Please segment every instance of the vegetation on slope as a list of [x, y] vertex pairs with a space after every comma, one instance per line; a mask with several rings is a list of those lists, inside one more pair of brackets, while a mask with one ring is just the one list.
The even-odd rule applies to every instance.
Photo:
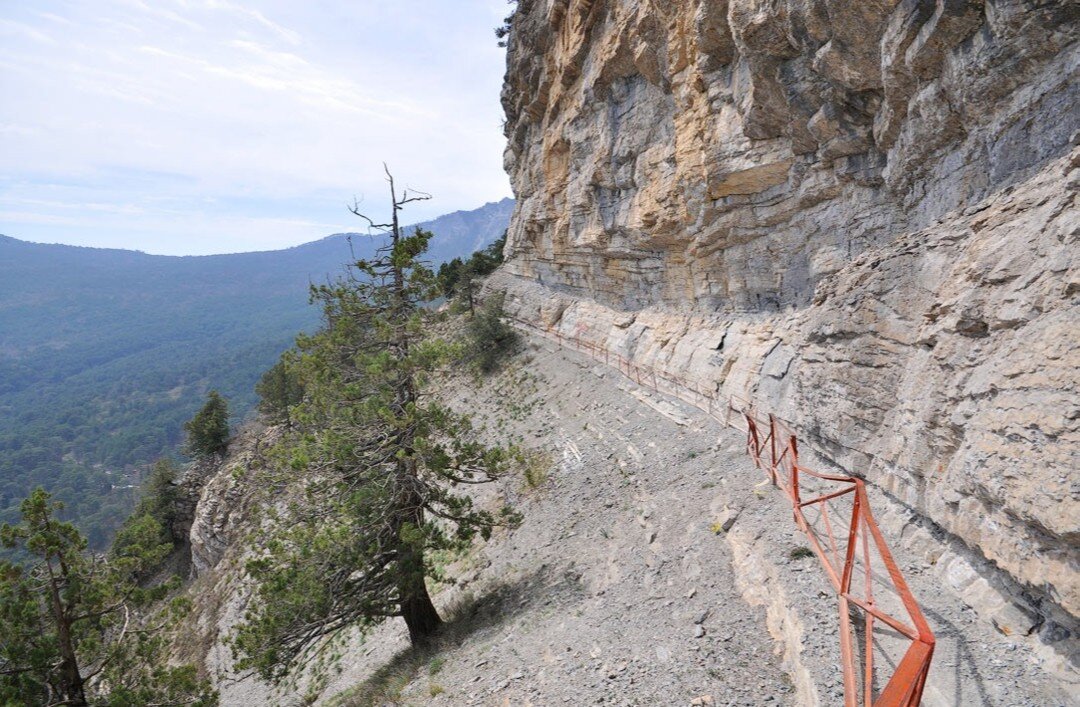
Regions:
[[[176, 258], [134, 252], [27, 243], [0, 236], [0, 521], [17, 522], [19, 502], [40, 484], [66, 505], [61, 515], [76, 522], [94, 548], [103, 549], [135, 501], [142, 471], [157, 458], [178, 453], [184, 423], [197, 411], [210, 387], [229, 399], [237, 419], [243, 418], [258, 401], [253, 389], [260, 376], [300, 332], [317, 326], [319, 312], [307, 301], [307, 286], [342, 271], [344, 262], [372, 253], [369, 238], [340, 235], [288, 250], [220, 256]], [[507, 200], [473, 211], [452, 213], [428, 224], [435, 234], [432, 257], [442, 262], [487, 244], [504, 231], [513, 201]]]
[[173, 545], [162, 541], [165, 531], [151, 515], [145, 513], [126, 526], [125, 542], [108, 556], [88, 552], [86, 538], [71, 524], [55, 519], [59, 504], [39, 488], [20, 504], [20, 523], [0, 525], [0, 544], [29, 559], [19, 564], [0, 559], [0, 623], [5, 628], [0, 639], [0, 702], [9, 705], [116, 705], [179, 704], [203, 706], [217, 704], [216, 694], [204, 680], [197, 679], [195, 667], [165, 665], [166, 630], [174, 610], [183, 610], [182, 605], [144, 615], [140, 612], [165, 596], [176, 584], [170, 581], [146, 588], [138, 580], [170, 553]]
[[[428, 398], [427, 377], [445, 365], [468, 365], [463, 351], [485, 350], [489, 362], [506, 348], [499, 342], [498, 303], [485, 305], [471, 320], [469, 344], [465, 347], [432, 337], [427, 324], [439, 316], [429, 305], [442, 295], [435, 275], [422, 261], [432, 234], [421, 229], [406, 237], [396, 225], [397, 200], [390, 242], [338, 282], [312, 288], [313, 298], [323, 304], [325, 327], [312, 336], [299, 336], [296, 346], [265, 372], [256, 387], [264, 417], [292, 431], [279, 451], [289, 459], [292, 478], [309, 484], [305, 503], [248, 569], [260, 584], [235, 644], [242, 666], [257, 668], [265, 677], [282, 678], [323, 637], [342, 627], [402, 615], [416, 644], [425, 644], [442, 623], [427, 592], [427, 580], [441, 572], [431, 554], [465, 547], [476, 533], [486, 537], [496, 525], [516, 522], [514, 512], [473, 509], [470, 497], [454, 491], [454, 487], [493, 480], [516, 458], [514, 450], [477, 443], [468, 420]], [[8, 630], [0, 640], [0, 703], [93, 705], [216, 704], [217, 694], [193, 665], [169, 666], [167, 652], [176, 622], [190, 610], [190, 602], [177, 598], [176, 551], [183, 548], [191, 511], [179, 481], [182, 469], [165, 457], [154, 466], [134, 510], [122, 524], [108, 552], [96, 552], [75, 526], [56, 517], [63, 505], [40, 487], [19, 504], [19, 521], [0, 525], [0, 543], [12, 558], [0, 562], [0, 618]], [[211, 390], [202, 408], [185, 425], [185, 452], [198, 459], [222, 458], [230, 441], [228, 402]], [[468, 262], [501, 262], [501, 247], [475, 254]]]
[[441, 295], [433, 272], [422, 261], [432, 234], [420, 229], [406, 236], [398, 226], [398, 211], [412, 198], [396, 194], [390, 179], [393, 213], [388, 242], [371, 259], [358, 261], [349, 276], [333, 284], [313, 288], [314, 297], [323, 304], [324, 328], [314, 335], [298, 338], [298, 355], [282, 360], [287, 372], [294, 371], [304, 392], [302, 402], [290, 409], [297, 428], [280, 451], [289, 463], [278, 485], [306, 484], [304, 499], [295, 501], [263, 554], [246, 567], [258, 586], [233, 643], [240, 669], [254, 668], [266, 679], [282, 679], [328, 644], [323, 639], [346, 627], [369, 624], [397, 615], [404, 619], [413, 643], [424, 644], [442, 623], [428, 593], [427, 579], [439, 575], [431, 553], [461, 548], [478, 535], [487, 537], [495, 526], [516, 521], [513, 511], [492, 512], [474, 507], [470, 496], [457, 492], [457, 487], [490, 482], [504, 472], [516, 453], [510, 449], [483, 445], [475, 438], [469, 419], [443, 406], [428, 394], [429, 375], [455, 360], [456, 347], [431, 335], [428, 324], [436, 314], [429, 305]]
[[[217, 704], [217, 693], [192, 665], [169, 665], [171, 630], [191, 606], [187, 600], [164, 601], [180, 587], [181, 577], [166, 570], [167, 562], [183, 546], [186, 510], [182, 491], [177, 485], [180, 469], [167, 458], [156, 463], [134, 511], [122, 524], [107, 554], [90, 549], [86, 537], [72, 524], [56, 518], [63, 505], [39, 487], [19, 504], [20, 522], [0, 524], [0, 545], [11, 559], [0, 559], [0, 623], [5, 629], [0, 639], [0, 703], [7, 705], [108, 705], [118, 707], [139, 707], [150, 704], [208, 706]], [[188, 450], [200, 457], [223, 455], [229, 440], [227, 403], [213, 390], [202, 410], [186, 424]]]

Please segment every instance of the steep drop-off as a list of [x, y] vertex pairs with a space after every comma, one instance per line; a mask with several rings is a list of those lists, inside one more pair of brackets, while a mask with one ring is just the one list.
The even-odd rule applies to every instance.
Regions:
[[503, 98], [508, 120], [506, 161], [518, 199], [508, 244], [511, 259], [493, 285], [508, 292], [510, 312], [525, 322], [585, 341], [686, 382], [689, 396], [721, 403], [735, 393], [796, 421], [820, 456], [864, 477], [973, 551], [948, 580], [975, 607], [1008, 631], [1033, 634], [1073, 662], [1080, 604], [1080, 503], [1079, 276], [1076, 269], [1079, 99], [1076, 3], [965, 0], [842, 2], [838, 0], [522, 0], [514, 17]]
[[[161, 256], [132, 251], [31, 243], [0, 236], [0, 521], [16, 519], [19, 501], [40, 484], [54, 491], [95, 547], [104, 547], [129, 510], [140, 467], [180, 446], [183, 423], [195, 413], [210, 387], [227, 396], [236, 419], [241, 419], [255, 406], [254, 384], [301, 330], [311, 330], [318, 322], [318, 308], [310, 306], [308, 285], [344, 274], [343, 263], [372, 254], [375, 244], [369, 236], [340, 234], [285, 250], [193, 257]], [[418, 225], [435, 233], [429, 257], [436, 263], [466, 255], [495, 241], [506, 229], [514, 202], [508, 198], [470, 211], [458, 211]]]

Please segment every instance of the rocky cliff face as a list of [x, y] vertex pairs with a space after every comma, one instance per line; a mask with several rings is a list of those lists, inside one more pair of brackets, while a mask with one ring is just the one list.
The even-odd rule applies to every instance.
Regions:
[[252, 469], [261, 467], [265, 462], [263, 454], [281, 438], [282, 430], [276, 427], [265, 428], [252, 424], [243, 428], [237, 438], [230, 443], [230, 454], [224, 460], [219, 460], [201, 475], [194, 494], [197, 501], [192, 511], [189, 532], [192, 576], [202, 576], [215, 567], [230, 550], [243, 551], [242, 534], [251, 531], [252, 516], [260, 498], [252, 486]]
[[[1027, 616], [1022, 629], [1053, 643], [1076, 631], [1080, 607], [1080, 478], [1079, 307], [1077, 187], [1080, 11], [1075, 3], [965, 0], [671, 0], [522, 0], [515, 16], [504, 96], [509, 144], [505, 160], [519, 198], [508, 241], [512, 258], [498, 279], [514, 315], [682, 379], [697, 402], [739, 394], [795, 421], [815, 440], [818, 454], [866, 477], [1001, 570], [985, 579], [1011, 598], [995, 609]], [[957, 591], [972, 591], [972, 581], [956, 579]]]
[[510, 234], [513, 273], [620, 308], [693, 303], [712, 309], [759, 311], [809, 303], [816, 282], [867, 249], [931, 224], [950, 210], [976, 201], [1062, 152], [1080, 123], [1077, 107], [1077, 5], [1065, 1], [901, 0], [521, 0], [514, 21], [503, 100], [507, 116], [507, 165], [519, 200]]
[[229, 640], [237, 624], [242, 620], [252, 588], [244, 564], [258, 554], [269, 536], [267, 532], [268, 516], [281, 512], [289, 497], [289, 489], [276, 484], [271, 451], [285, 433], [281, 427], [252, 422], [245, 425], [230, 443], [227, 455], [193, 465], [181, 485], [193, 501], [188, 526], [189, 575], [185, 593], [192, 601], [192, 610], [179, 628], [180, 639], [174, 642], [173, 651], [179, 661], [201, 666], [202, 670], [221, 690], [222, 704], [280, 704], [283, 699], [281, 695], [274, 696], [272, 687], [249, 679], [240, 686], [241, 677], [234, 669]]

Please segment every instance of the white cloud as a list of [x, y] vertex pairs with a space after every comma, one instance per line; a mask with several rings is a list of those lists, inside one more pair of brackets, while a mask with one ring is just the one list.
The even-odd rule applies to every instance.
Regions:
[[276, 35], [290, 44], [296, 45], [301, 42], [301, 36], [297, 33], [282, 26], [270, 20], [258, 10], [244, 7], [232, 2], [221, 0], [207, 0], [206, 6], [213, 9], [222, 9], [251, 18], [260, 24], [269, 29]]
[[6, 19], [0, 17], [0, 37], [23, 37], [42, 44], [54, 45], [56, 42], [52, 37], [40, 31], [29, 25]]
[[38, 13], [39, 17], [54, 23], [66, 26], [72, 26], [73, 24], [70, 20], [55, 14], [46, 12]]
[[[503, 145], [498, 100], [503, 60], [490, 30], [506, 12], [503, 0], [398, 0], [355, 0], [330, 8], [284, 0], [255, 3], [220, 0], [103, 0], [88, 6], [44, 1], [31, 10], [0, 3], [0, 33], [8, 33], [0, 69], [0, 204], [0, 233], [18, 237], [129, 246], [153, 252], [182, 252], [183, 248], [237, 250], [265, 240], [267, 247], [299, 243], [350, 226], [343, 205], [356, 192], [377, 206], [383, 194], [381, 163], [387, 160], [402, 179], [434, 193], [436, 198], [409, 215], [419, 220], [509, 195], [501, 165]], [[60, 205], [13, 206], [12, 198], [115, 206], [114, 210], [88, 209], [81, 223], [70, 223]], [[183, 229], [174, 228], [178, 213], [191, 215]], [[49, 47], [36, 34], [61, 40]]]

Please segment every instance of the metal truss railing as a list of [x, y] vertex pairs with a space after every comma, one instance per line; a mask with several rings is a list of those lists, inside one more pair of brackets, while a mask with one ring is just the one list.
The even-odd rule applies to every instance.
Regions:
[[[773, 415], [760, 416], [749, 401], [734, 397], [720, 402], [715, 391], [702, 390], [700, 385], [668, 373], [645, 368], [580, 336], [568, 336], [557, 330], [543, 329], [523, 319], [511, 318], [513, 325], [589, 355], [613, 367], [638, 384], [677, 397], [701, 409], [728, 426], [742, 428], [731, 420], [732, 413], [745, 424], [747, 451], [754, 463], [791, 502], [795, 523], [806, 536], [838, 599], [841, 664], [846, 707], [917, 707], [920, 703], [932, 660], [935, 639], [872, 514], [864, 480], [854, 476], [819, 473], [799, 462], [799, 443], [792, 424]], [[875, 661], [876, 652], [890, 658], [899, 648], [902, 654], [898, 661]]]

